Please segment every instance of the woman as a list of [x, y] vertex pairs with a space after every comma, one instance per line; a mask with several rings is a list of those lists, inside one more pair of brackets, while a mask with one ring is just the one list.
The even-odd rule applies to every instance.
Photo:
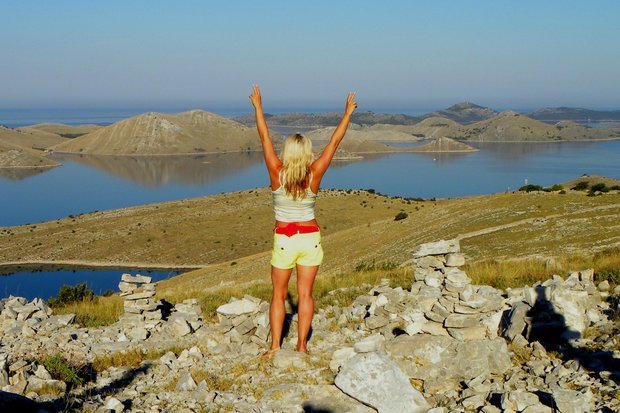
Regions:
[[322, 154], [315, 160], [312, 151], [312, 143], [308, 138], [298, 134], [290, 136], [285, 139], [280, 158], [275, 153], [264, 116], [259, 87], [254, 84], [253, 92], [249, 97], [255, 109], [256, 123], [263, 149], [266, 165], [269, 173], [276, 217], [274, 235], [274, 245], [271, 262], [272, 268], [271, 273], [273, 288], [270, 310], [271, 348], [265, 355], [270, 355], [281, 347], [283, 325], [285, 317], [285, 307], [284, 303], [288, 293], [288, 283], [294, 267], [297, 271], [298, 311], [298, 337], [296, 351], [307, 353], [307, 338], [311, 324], [314, 310], [312, 295], [313, 284], [323, 257], [319, 227], [314, 214], [314, 206], [322, 178], [347, 130], [351, 116], [357, 106], [354, 93], [348, 93], [344, 114]]

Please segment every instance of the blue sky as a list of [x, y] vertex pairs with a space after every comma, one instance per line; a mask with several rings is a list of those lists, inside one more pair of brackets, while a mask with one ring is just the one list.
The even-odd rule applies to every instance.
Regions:
[[111, 1], [51, 1], [3, 0], [0, 9], [0, 108], [47, 107], [137, 107], [147, 105], [202, 107], [213, 105], [236, 107], [246, 105], [251, 83], [262, 85], [265, 106], [314, 107], [340, 107], [348, 90], [357, 90], [362, 109], [377, 110], [384, 108], [440, 108], [463, 100], [500, 108], [530, 108], [561, 105], [620, 110], [620, 2], [612, 0], [582, 1], [367, 1]]

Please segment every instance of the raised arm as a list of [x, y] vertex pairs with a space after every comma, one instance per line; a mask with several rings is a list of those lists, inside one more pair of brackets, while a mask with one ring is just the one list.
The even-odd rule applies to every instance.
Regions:
[[253, 85], [253, 92], [249, 97], [255, 110], [256, 125], [263, 149], [265, 161], [270, 177], [272, 190], [279, 185], [278, 172], [281, 166], [281, 162], [275, 152], [269, 133], [262, 106], [261, 92], [257, 85]]
[[348, 94], [344, 113], [338, 125], [334, 131], [328, 144], [327, 144], [319, 158], [317, 158], [313, 164], [313, 174], [319, 181], [328, 168], [335, 153], [347, 130], [351, 116], [357, 107], [357, 103], [355, 100], [356, 93], [352, 92]]

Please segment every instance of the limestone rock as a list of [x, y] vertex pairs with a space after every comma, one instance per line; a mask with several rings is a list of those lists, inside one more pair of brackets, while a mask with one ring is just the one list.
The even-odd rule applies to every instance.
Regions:
[[414, 258], [417, 258], [429, 255], [436, 255], [452, 253], [456, 253], [460, 251], [460, 245], [457, 239], [451, 240], [441, 240], [437, 242], [426, 243], [420, 245], [417, 251], [413, 253]]
[[226, 316], [237, 316], [249, 313], [256, 313], [259, 309], [259, 304], [253, 301], [241, 299], [223, 305], [217, 308], [217, 313]]
[[273, 359], [273, 365], [280, 369], [292, 368], [299, 369], [306, 369], [308, 366], [307, 359], [307, 355], [296, 351], [282, 349], [275, 352]]
[[350, 396], [378, 410], [379, 413], [390, 413], [394, 412], [411, 413], [419, 413], [426, 412], [430, 407], [421, 393], [412, 387], [407, 377], [385, 353], [374, 352], [358, 354], [345, 362], [335, 380], [336, 386]]

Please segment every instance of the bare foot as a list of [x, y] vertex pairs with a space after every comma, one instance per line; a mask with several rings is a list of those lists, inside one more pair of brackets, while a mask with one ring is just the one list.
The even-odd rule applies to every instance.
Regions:
[[297, 353], [298, 352], [305, 353], [307, 354], [308, 352], [306, 347], [304, 346], [299, 346], [299, 344], [296, 348]]
[[280, 350], [280, 348], [272, 348], [270, 349], [264, 353], [263, 353], [261, 357], [267, 359], [272, 359], [274, 356], [276, 351]]

